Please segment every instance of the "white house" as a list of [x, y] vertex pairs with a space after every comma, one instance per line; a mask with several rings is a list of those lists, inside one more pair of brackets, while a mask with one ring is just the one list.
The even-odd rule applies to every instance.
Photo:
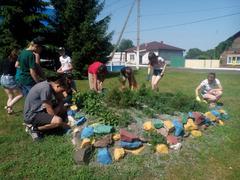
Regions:
[[[157, 55], [162, 57], [168, 62], [166, 63], [170, 63], [171, 60], [175, 58], [183, 58], [183, 53], [185, 50], [180, 48], [169, 45], [163, 43], [163, 41], [159, 42], [153, 41], [153, 42], [141, 44], [139, 49], [140, 49], [139, 55], [140, 54], [139, 60], [139, 64], [148, 64], [148, 56], [149, 52], [153, 52]], [[127, 55], [126, 56], [126, 60], [128, 64], [136, 64], [136, 47], [134, 47], [126, 50]]]

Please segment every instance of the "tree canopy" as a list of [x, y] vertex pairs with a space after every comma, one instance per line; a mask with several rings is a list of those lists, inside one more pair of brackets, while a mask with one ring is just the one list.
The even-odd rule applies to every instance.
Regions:
[[122, 52], [126, 50], [127, 49], [134, 47], [133, 42], [132, 40], [128, 39], [122, 39], [118, 48], [117, 51]]
[[40, 0], [29, 1], [21, 0], [2, 0], [0, 8], [0, 16], [1, 20], [0, 27], [0, 55], [5, 56], [10, 52], [8, 51], [14, 47], [25, 47], [27, 44], [27, 42], [40, 35], [44, 35], [48, 30], [48, 26], [44, 25], [44, 21], [48, 21], [48, 16], [45, 14], [43, 12], [48, 3], [44, 1]]

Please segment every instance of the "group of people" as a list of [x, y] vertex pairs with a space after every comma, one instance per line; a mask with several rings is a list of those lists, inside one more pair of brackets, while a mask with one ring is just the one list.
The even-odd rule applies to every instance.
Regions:
[[[72, 74], [73, 67], [71, 62], [71, 58], [66, 54], [64, 48], [60, 47], [59, 50], [61, 66], [56, 72], [60, 75], [53, 80], [47, 81], [43, 71], [40, 65], [40, 54], [42, 49], [42, 45], [40, 39], [35, 39], [29, 43], [28, 47], [20, 52], [16, 49], [12, 50], [7, 58], [3, 62], [3, 73], [1, 77], [1, 84], [8, 97], [8, 98], [5, 108], [8, 114], [12, 114], [14, 105], [23, 97], [25, 97], [24, 110], [24, 120], [27, 125], [28, 123], [27, 129], [34, 139], [38, 139], [42, 132], [54, 129], [59, 127], [64, 128], [70, 128], [66, 120], [66, 114], [67, 108], [71, 102], [72, 93], [76, 91], [76, 85], [73, 79]], [[196, 89], [196, 99], [200, 102], [199, 90], [203, 99], [211, 102], [215, 102], [222, 96], [222, 86], [214, 73], [210, 73], [207, 79], [202, 82]], [[166, 63], [162, 57], [158, 56], [153, 52], [150, 52], [148, 56], [149, 64], [147, 74], [147, 80], [151, 80], [151, 87], [153, 91], [158, 90], [158, 84], [164, 75], [166, 68]], [[98, 92], [102, 92], [103, 88], [103, 83], [107, 73], [107, 69], [106, 65], [98, 61], [94, 61], [88, 68], [88, 77], [90, 90]], [[122, 90], [127, 88], [126, 83], [128, 80], [129, 88], [132, 90], [138, 89], [138, 85], [132, 67], [123, 67], [120, 72], [121, 91]]]

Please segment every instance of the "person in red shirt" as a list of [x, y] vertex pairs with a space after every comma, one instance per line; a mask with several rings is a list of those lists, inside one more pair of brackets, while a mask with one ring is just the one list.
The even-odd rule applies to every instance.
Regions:
[[90, 65], [89, 65], [88, 69], [88, 73], [89, 85], [90, 89], [95, 91], [97, 92], [101, 92], [102, 90], [102, 85], [105, 78], [105, 76], [107, 73], [107, 67], [102, 63], [98, 61], [95, 62]]

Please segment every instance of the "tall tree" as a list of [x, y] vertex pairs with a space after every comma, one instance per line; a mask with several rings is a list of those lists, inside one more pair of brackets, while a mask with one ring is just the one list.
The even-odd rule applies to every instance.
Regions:
[[122, 39], [118, 48], [117, 51], [122, 52], [129, 48], [130, 48], [134, 47], [133, 42], [132, 40], [128, 39]]
[[104, 60], [104, 56], [105, 57], [111, 53], [112, 47], [110, 41], [113, 33], [107, 33], [108, 24], [110, 20], [109, 15], [99, 20], [97, 18], [104, 6], [104, 1], [103, 3], [98, 0], [52, 0], [51, 2], [54, 7], [56, 11], [56, 16], [55, 23], [52, 25], [56, 28], [57, 37], [59, 37], [58, 42], [63, 45], [72, 53], [72, 57], [75, 69], [81, 69], [86, 64], [88, 64], [97, 59], [100, 60]]
[[33, 0], [29, 1], [25, 0], [2, 0], [0, 8], [0, 16], [1, 20], [0, 25], [0, 55], [4, 55], [8, 49], [10, 49], [14, 46], [22, 47], [26, 46], [27, 42], [31, 40], [35, 37], [43, 34], [47, 31], [47, 27], [44, 25], [44, 21], [48, 21], [48, 16], [42, 13], [48, 4], [48, 3], [41, 0]]

